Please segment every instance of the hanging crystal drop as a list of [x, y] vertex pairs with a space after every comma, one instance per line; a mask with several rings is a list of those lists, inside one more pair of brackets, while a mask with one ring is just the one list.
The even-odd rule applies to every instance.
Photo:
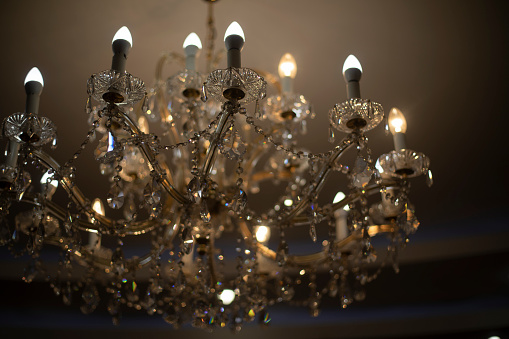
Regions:
[[389, 125], [388, 123], [388, 119], [389, 118], [385, 117], [384, 122], [384, 131], [386, 136], [388, 136], [390, 133]]
[[191, 252], [193, 245], [193, 240], [192, 231], [190, 226], [186, 226], [182, 229], [181, 238], [181, 249], [184, 254], [188, 254]]
[[90, 95], [87, 100], [86, 106], [85, 110], [87, 114], [90, 114], [92, 111], [93, 110], [92, 105], [92, 99]]
[[314, 223], [312, 224], [310, 224], [310, 226], [309, 233], [311, 238], [313, 242], [316, 242], [317, 240], [317, 236], [316, 227]]
[[207, 222], [205, 223], [210, 222], [211, 218], [211, 217], [207, 204], [207, 200], [205, 199], [203, 199], [201, 203], [200, 214], [202, 221]]
[[338, 291], [338, 286], [337, 284], [336, 277], [332, 276], [328, 284], [328, 293], [331, 298], [335, 297], [337, 295]]
[[286, 262], [288, 255], [288, 245], [284, 239], [281, 239], [281, 240], [278, 247], [276, 255], [276, 262], [277, 262], [279, 266], [284, 266]]
[[335, 136], [333, 127], [330, 124], [329, 126], [329, 131], [328, 129], [329, 134], [328, 135], [328, 139], [329, 143], [334, 143], [335, 139]]
[[51, 149], [54, 150], [56, 149], [58, 145], [57, 138], [56, 136], [55, 136], [52, 141], [51, 145]]
[[206, 83], [203, 83], [202, 88], [201, 96], [201, 100], [204, 102], [206, 102], [208, 98], [207, 96], [207, 92]]
[[373, 172], [373, 176], [376, 184], [379, 185], [383, 182], [381, 181], [383, 181], [379, 171], [376, 168]]
[[145, 113], [147, 113], [149, 107], [148, 106], [148, 102], [147, 93], [145, 93], [145, 94], [142, 105], [142, 111]]
[[109, 313], [112, 317], [112, 321], [114, 325], [118, 325], [120, 322], [121, 313], [120, 312], [120, 299], [117, 294], [113, 294], [112, 297], [109, 302], [107, 308]]
[[262, 117], [260, 109], [259, 100], [256, 100], [255, 109], [255, 118], [260, 119]]
[[119, 273], [123, 273], [125, 267], [124, 264], [124, 255], [121, 247], [117, 247], [114, 253], [112, 254], [111, 259], [111, 264], [115, 270]]
[[107, 201], [109, 206], [114, 209], [119, 209], [123, 206], [124, 200], [124, 193], [119, 184], [117, 183], [113, 183], [107, 197]]
[[433, 184], [433, 178], [431, 170], [428, 170], [427, 172], [426, 179], [426, 183], [428, 187], [431, 187]]

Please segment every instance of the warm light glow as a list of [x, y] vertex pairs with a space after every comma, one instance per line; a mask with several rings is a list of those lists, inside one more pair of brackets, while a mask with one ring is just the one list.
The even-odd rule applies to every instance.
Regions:
[[406, 119], [405, 118], [402, 112], [397, 108], [392, 108], [389, 114], [388, 118], [389, 128], [392, 134], [399, 133], [406, 133], [407, 127]]
[[128, 41], [132, 48], [133, 45], [132, 38], [131, 34], [129, 30], [126, 26], [123, 26], [117, 31], [113, 38], [112, 43], [117, 40], [124, 40]]
[[37, 67], [33, 67], [28, 73], [26, 76], [24, 83], [25, 85], [27, 82], [34, 81], [39, 82], [43, 87], [44, 85], [44, 83], [43, 78], [41, 73]]
[[49, 183], [50, 185], [56, 188], [58, 187], [58, 180], [51, 179], [53, 176], [48, 172], [48, 171], [44, 173], [44, 174], [41, 178], [40, 182], [42, 183], [40, 184], [47, 184], [49, 178], [50, 179]]
[[[339, 191], [335, 196], [333, 200], [333, 203], [337, 203], [343, 200], [346, 196], [343, 192]], [[346, 205], [342, 208], [346, 211], [349, 211], [350, 209], [348, 205]]]
[[138, 124], [140, 131], [146, 134], [150, 133], [149, 132], [149, 125], [147, 120], [144, 116], [140, 116], [138, 119]]
[[258, 226], [256, 229], [256, 238], [258, 242], [263, 243], [269, 240], [270, 238], [271, 232], [269, 227], [265, 226]]
[[219, 299], [223, 302], [224, 305], [228, 305], [232, 303], [235, 298], [235, 293], [233, 290], [229, 289], [225, 289], [219, 294], [218, 295]]
[[105, 214], [105, 210], [104, 206], [102, 202], [99, 198], [97, 198], [93, 201], [92, 205], [92, 209], [98, 214], [104, 216]]
[[353, 55], [349, 55], [345, 61], [343, 67], [343, 74], [344, 74], [346, 70], [352, 68], [356, 68], [360, 70], [362, 74], [362, 67], [358, 59]]
[[290, 53], [286, 53], [281, 59], [279, 65], [279, 75], [281, 78], [286, 77], [291, 77], [292, 79], [295, 78], [297, 71], [297, 67], [296, 62], [294, 58]]
[[202, 49], [202, 44], [200, 39], [196, 33], [192, 32], [186, 38], [183, 44], [183, 48], [185, 48], [188, 46], [195, 46], [199, 48], [200, 49]]
[[487, 339], [502, 339], [498, 336], [491, 336]]
[[240, 35], [245, 42], [245, 38], [244, 33], [240, 25], [235, 21], [233, 21], [226, 30], [224, 38], [225, 41], [227, 37], [231, 35]]
[[292, 206], [293, 204], [293, 200], [291, 199], [285, 199], [284, 201], [284, 205], [288, 207]]

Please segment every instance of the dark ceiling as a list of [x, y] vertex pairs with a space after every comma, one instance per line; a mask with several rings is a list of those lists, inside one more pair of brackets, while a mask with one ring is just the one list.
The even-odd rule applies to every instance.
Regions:
[[[307, 318], [307, 312], [275, 308], [273, 328], [264, 331], [254, 328], [245, 331], [243, 337], [292, 335], [301, 338], [425, 336], [454, 335], [465, 338], [486, 338], [494, 329], [507, 336], [509, 323], [509, 223], [504, 211], [508, 206], [507, 143], [503, 130], [509, 122], [504, 102], [508, 92], [509, 61], [509, 3], [505, 1], [380, 1], [222, 0], [214, 5], [217, 30], [216, 49], [221, 49], [224, 31], [232, 20], [239, 21], [247, 40], [242, 54], [244, 66], [276, 73], [280, 57], [287, 52], [292, 52], [299, 66], [294, 88], [313, 103], [318, 117], [309, 123], [309, 133], [299, 141], [313, 152], [324, 152], [333, 147], [327, 142], [328, 110], [347, 97], [341, 71], [344, 59], [354, 53], [363, 65], [362, 95], [382, 104], [387, 112], [394, 105], [403, 111], [408, 122], [407, 145], [430, 156], [435, 183], [431, 189], [427, 188], [422, 177], [414, 180], [411, 195], [422, 225], [401, 257], [401, 272], [397, 276], [389, 269], [368, 288], [366, 301], [340, 311], [332, 306], [324, 310], [322, 319]], [[51, 152], [62, 163], [79, 147], [87, 132], [86, 81], [91, 74], [107, 69], [111, 61], [111, 39], [117, 29], [125, 24], [132, 31], [133, 43], [126, 70], [153, 85], [155, 65], [162, 51], [181, 51], [183, 39], [193, 30], [205, 41], [207, 5], [201, 0], [89, 1], [11, 1], [2, 3], [0, 15], [2, 81], [0, 85], [0, 110], [2, 118], [24, 109], [23, 79], [31, 67], [38, 66], [44, 77], [45, 83], [39, 113], [53, 120], [58, 127], [59, 149]], [[78, 337], [77, 330], [83, 335], [134, 335], [149, 328], [154, 337], [166, 335], [168, 328], [161, 319], [129, 314], [116, 333], [105, 315], [80, 316], [78, 309], [64, 306], [41, 281], [32, 288], [19, 281], [25, 260], [12, 261], [3, 250], [0, 259], [0, 326], [13, 335], [18, 330], [50, 337]], [[392, 141], [380, 127], [368, 133], [375, 156], [391, 150]], [[78, 166], [78, 183], [85, 183], [98, 165], [82, 163]], [[107, 195], [100, 185], [85, 185], [84, 191], [88, 196]], [[338, 188], [333, 181], [324, 194], [332, 195]], [[187, 330], [185, 336], [199, 336], [203, 333]], [[167, 74], [177, 71], [178, 66], [168, 66]], [[222, 332], [211, 336], [228, 336]]]

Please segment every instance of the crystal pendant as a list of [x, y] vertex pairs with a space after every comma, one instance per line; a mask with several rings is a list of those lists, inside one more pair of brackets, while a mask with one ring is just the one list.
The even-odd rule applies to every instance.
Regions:
[[121, 247], [117, 247], [114, 253], [112, 254], [111, 259], [111, 264], [116, 271], [120, 273], [123, 273], [125, 267], [124, 264], [124, 255], [122, 250]]
[[191, 252], [193, 245], [193, 239], [191, 227], [187, 226], [185, 226], [182, 230], [181, 236], [182, 246], [181, 244], [181, 249], [184, 254], [188, 254]]
[[188, 197], [194, 202], [199, 203], [206, 193], [208, 188], [208, 186], [206, 182], [202, 183], [200, 179], [200, 178], [195, 176], [189, 183], [187, 187], [188, 193]]
[[319, 301], [320, 303], [319, 296], [313, 296], [309, 302], [309, 312], [311, 317], [318, 317], [319, 313], [320, 315]]
[[114, 209], [119, 209], [123, 206], [124, 200], [124, 193], [122, 189], [118, 183], [114, 183], [111, 187], [107, 197], [107, 201], [109, 206]]
[[301, 123], [301, 134], [305, 135], [306, 133], [307, 135], [307, 124], [306, 120], [302, 120]]
[[202, 199], [200, 210], [200, 216], [202, 220], [203, 221], [207, 223], [210, 222], [211, 218], [206, 199], [204, 199], [203, 201]]
[[51, 149], [54, 150], [57, 148], [58, 144], [57, 137], [55, 136], [52, 141], [51, 145]]
[[107, 308], [109, 313], [112, 317], [112, 321], [114, 325], [118, 325], [120, 322], [121, 315], [120, 310], [120, 300], [119, 295], [121, 294], [114, 294], [110, 300]]
[[154, 178], [151, 185], [149, 182], [146, 186], [145, 185], [144, 194], [145, 201], [148, 205], [152, 205], [159, 204], [161, 200], [161, 192], [159, 189], [159, 184], [155, 178]]
[[316, 242], [317, 240], [317, 235], [316, 228], [315, 224], [310, 224], [309, 233], [311, 238], [313, 242]]
[[255, 117], [258, 119], [260, 119], [262, 116], [260, 109], [259, 100], [256, 100], [255, 109]]
[[276, 255], [276, 262], [277, 262], [279, 266], [284, 266], [287, 260], [289, 249], [288, 250], [288, 245], [284, 239], [282, 239], [279, 244], [278, 247]]
[[352, 184], [358, 188], [362, 188], [366, 186], [369, 182], [373, 173], [368, 165], [367, 161], [362, 156], [358, 156], [355, 162], [355, 165], [353, 169], [353, 173]]
[[231, 204], [228, 206], [232, 208], [232, 210], [238, 213], [243, 211], [247, 203], [247, 194], [241, 189], [239, 189], [239, 193], [235, 194], [231, 203]]
[[89, 114], [93, 111], [92, 106], [92, 99], [90, 95], [87, 100], [86, 107], [85, 106], [85, 111], [88, 115]]
[[433, 178], [431, 170], [428, 170], [427, 172], [426, 179], [426, 183], [428, 187], [431, 187], [433, 184]]
[[329, 132], [328, 136], [328, 140], [330, 143], [334, 143], [335, 139], [335, 137], [334, 130], [332, 126], [329, 126], [329, 128], [328, 132]]

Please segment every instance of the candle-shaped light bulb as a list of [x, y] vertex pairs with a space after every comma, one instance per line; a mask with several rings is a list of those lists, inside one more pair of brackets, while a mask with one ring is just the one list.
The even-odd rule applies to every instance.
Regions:
[[125, 67], [128, 54], [133, 45], [131, 33], [127, 27], [124, 26], [116, 32], [112, 41], [112, 49], [114, 54], [113, 56], [111, 69], [119, 73], [125, 73]]
[[402, 112], [397, 108], [391, 108], [388, 118], [389, 129], [393, 135], [395, 150], [399, 151], [406, 148], [405, 135], [407, 129], [407, 125], [406, 120]]
[[201, 41], [197, 34], [193, 32], [188, 35], [185, 40], [183, 44], [184, 51], [186, 58], [186, 69], [193, 71], [195, 71], [195, 64], [196, 56], [202, 47]]
[[294, 58], [290, 53], [286, 53], [281, 59], [278, 67], [279, 75], [281, 79], [282, 91], [286, 93], [292, 92], [293, 82], [292, 80], [295, 78], [297, 71], [297, 67], [296, 62]]
[[43, 78], [41, 73], [37, 67], [33, 67], [28, 73], [26, 76], [24, 83], [26, 85], [28, 82], [33, 81], [40, 83], [43, 87], [44, 85], [44, 83]]
[[349, 55], [345, 61], [343, 67], [343, 74], [344, 78], [347, 83], [347, 95], [348, 99], [355, 98], [360, 98], [360, 87], [359, 82], [361, 78], [362, 74], [362, 67], [360, 63], [357, 58], [353, 55]]
[[186, 38], [183, 44], [183, 47], [184, 49], [189, 46], [195, 46], [199, 49], [202, 49], [202, 45], [201, 41], [199, 37], [196, 33], [192, 32]]
[[358, 69], [362, 74], [362, 67], [358, 59], [353, 55], [349, 55], [345, 61], [343, 67], [343, 71], [342, 69], [343, 75], [347, 76], [345, 74], [348, 69]]
[[132, 36], [129, 30], [126, 26], [123, 26], [116, 32], [112, 40], [112, 44], [115, 43], [116, 40], [124, 40], [128, 42], [131, 47], [133, 46], [132, 37]]
[[37, 67], [33, 67], [28, 73], [25, 79], [24, 83], [25, 91], [27, 96], [26, 101], [26, 107], [25, 112], [28, 113], [38, 114], [40, 96], [42, 92], [44, 84], [43, 78], [41, 73]]
[[227, 52], [227, 61], [228, 67], [232, 67], [241, 68], [241, 51], [243, 47], [245, 40], [244, 32], [239, 24], [235, 21], [230, 24], [230, 25], [226, 31], [224, 39]]
[[284, 54], [280, 61], [278, 71], [279, 69], [279, 74], [281, 78], [288, 77], [294, 79], [296, 75], [297, 71], [297, 67], [296, 62], [294, 58], [290, 53], [285, 53], [287, 54]]

